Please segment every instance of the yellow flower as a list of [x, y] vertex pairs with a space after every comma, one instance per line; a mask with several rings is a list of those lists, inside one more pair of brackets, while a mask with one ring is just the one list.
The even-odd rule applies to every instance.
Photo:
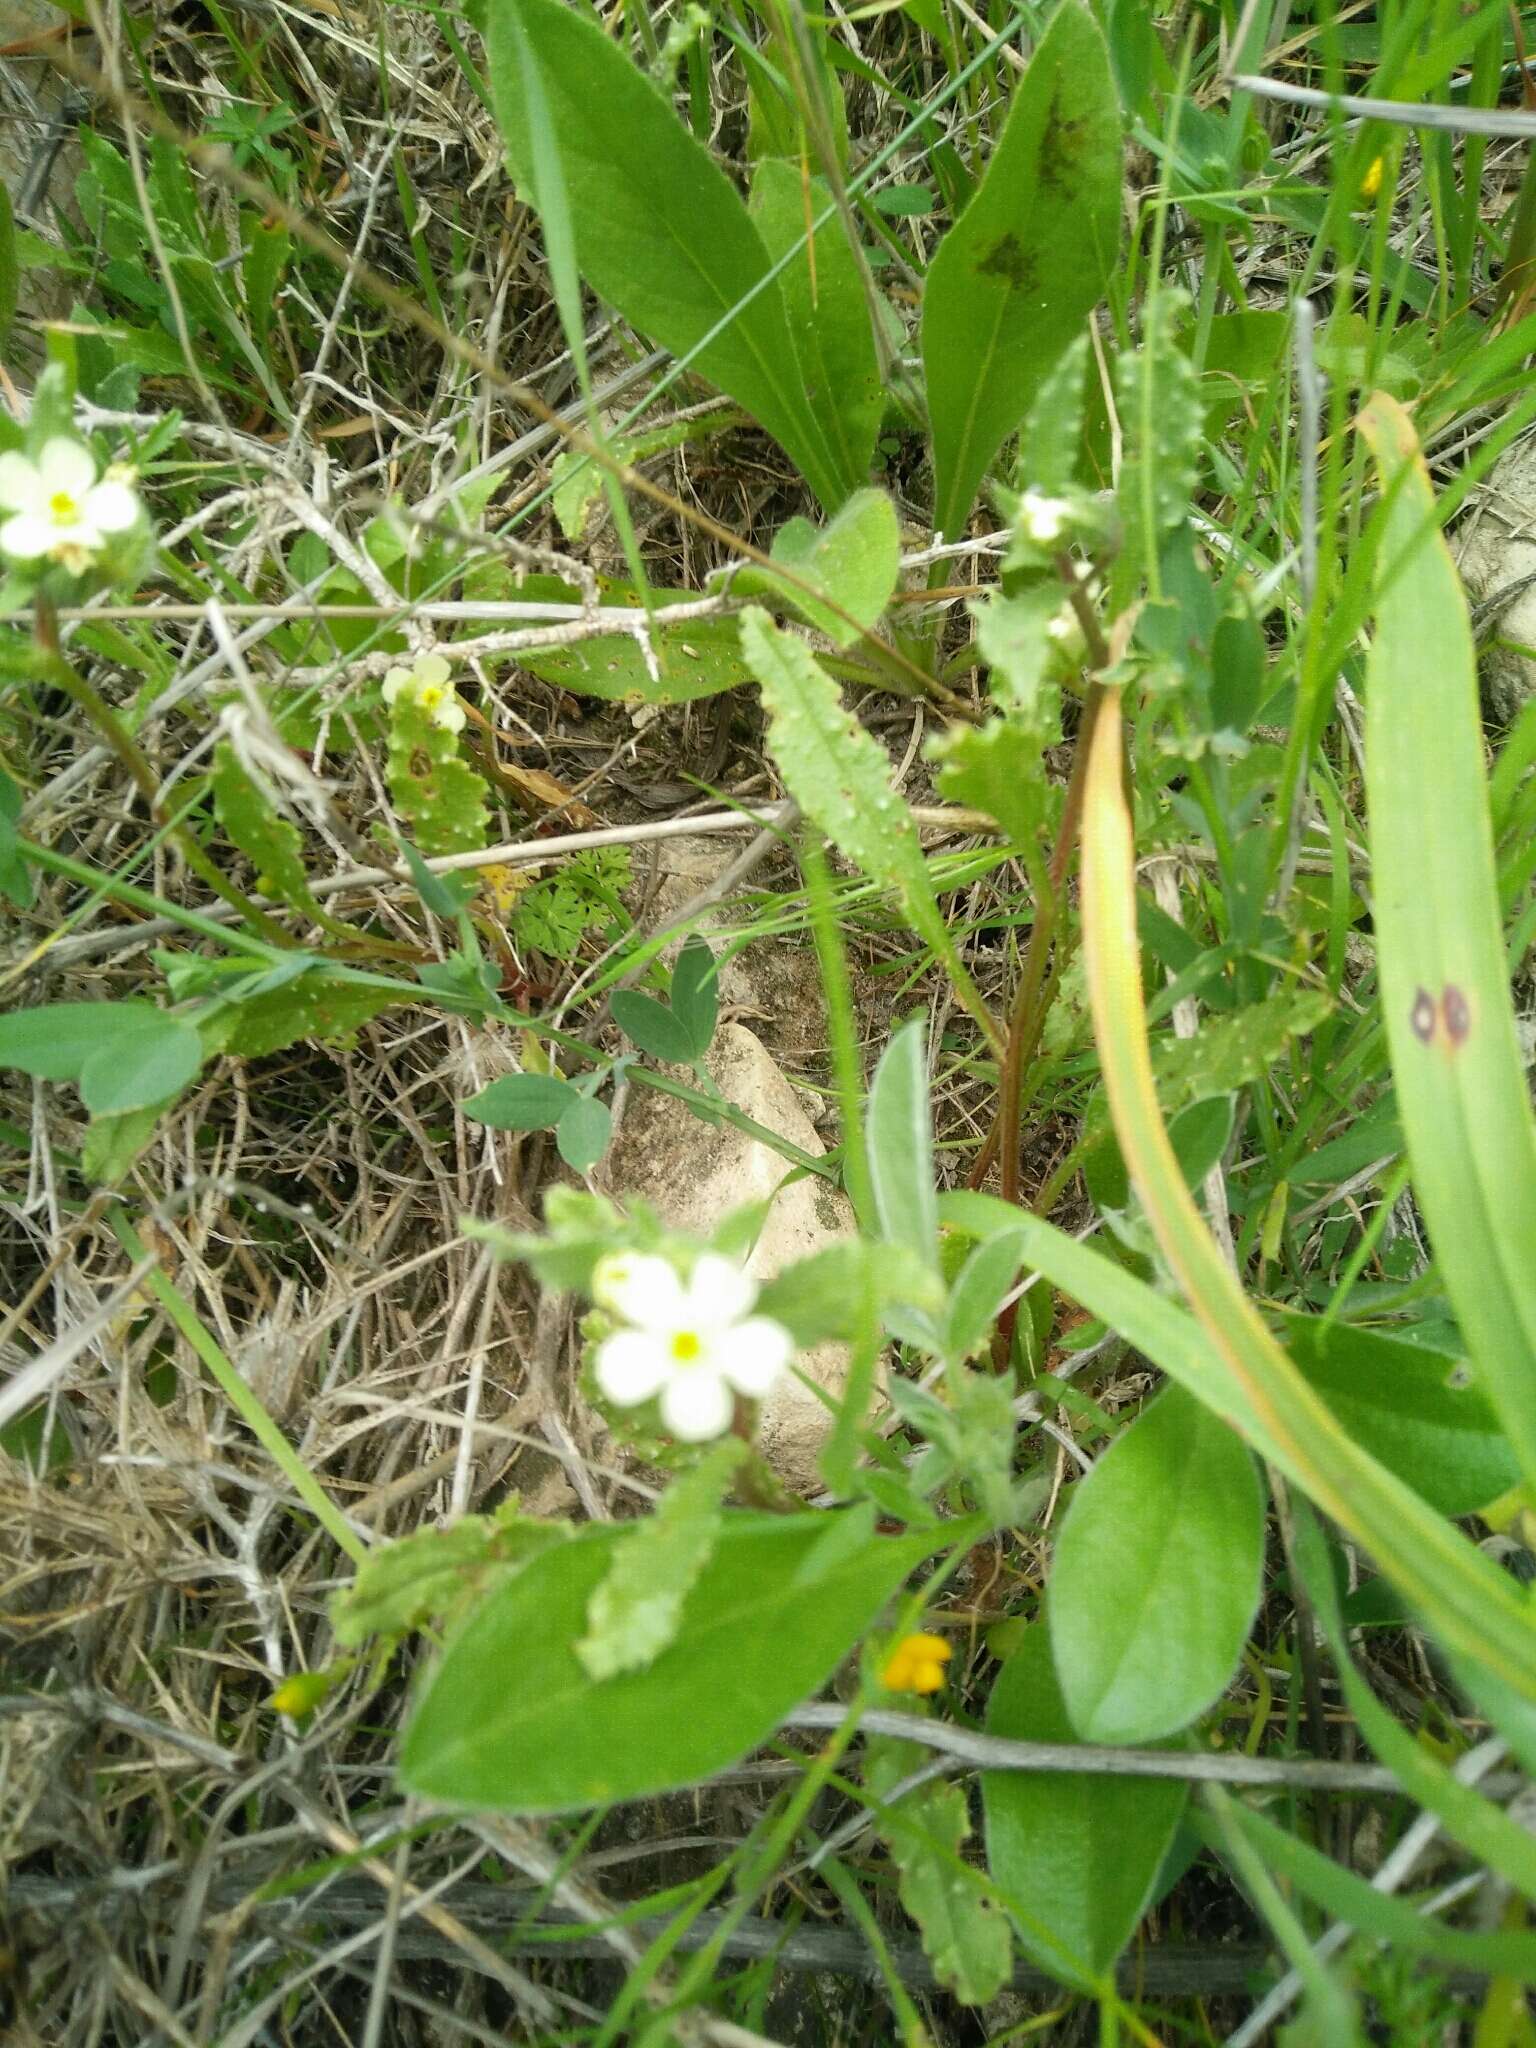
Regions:
[[1361, 180], [1359, 191], [1359, 202], [1367, 204], [1374, 201], [1378, 195], [1383, 181], [1385, 161], [1384, 156], [1378, 154], [1371, 162]]
[[390, 707], [402, 701], [419, 707], [434, 725], [455, 734], [462, 730], [466, 721], [466, 711], [450, 684], [450, 665], [446, 659], [436, 653], [419, 656], [412, 668], [394, 667], [387, 672], [381, 691], [383, 702]]
[[882, 1668], [882, 1682], [889, 1690], [931, 1694], [941, 1689], [945, 1681], [944, 1666], [952, 1655], [952, 1647], [945, 1639], [930, 1633], [913, 1633], [901, 1639]]

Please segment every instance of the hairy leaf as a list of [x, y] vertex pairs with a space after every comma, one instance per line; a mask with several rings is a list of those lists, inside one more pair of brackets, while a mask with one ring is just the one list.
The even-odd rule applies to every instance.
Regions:
[[[938, 1782], [922, 1785], [884, 1813], [876, 1812], [876, 1827], [888, 1844], [900, 1872], [900, 1901], [917, 1924], [938, 1981], [963, 2004], [979, 2005], [996, 1996], [1011, 1969], [1011, 1938], [1007, 1917], [999, 1908], [985, 1876], [963, 1860], [960, 1851], [971, 1832], [966, 1796], [959, 1786]], [[927, 1758], [916, 1744], [882, 1738], [870, 1743], [865, 1776], [872, 1795], [883, 1799]]]
[[575, 1644], [576, 1653], [590, 1677], [600, 1680], [648, 1666], [676, 1638], [685, 1600], [706, 1565], [722, 1526], [724, 1497], [748, 1447], [734, 1436], [711, 1447], [694, 1468], [678, 1478], [615, 1553], [607, 1575], [592, 1595], [587, 1612], [587, 1634]]

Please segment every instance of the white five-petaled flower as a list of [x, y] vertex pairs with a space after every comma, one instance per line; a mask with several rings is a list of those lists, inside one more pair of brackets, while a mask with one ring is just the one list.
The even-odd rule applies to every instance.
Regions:
[[401, 699], [418, 706], [436, 726], [455, 734], [462, 730], [466, 722], [466, 711], [449, 682], [450, 664], [443, 656], [434, 653], [420, 656], [409, 670], [402, 666], [391, 668], [385, 676], [381, 694], [386, 705], [392, 706]]
[[0, 552], [20, 563], [52, 558], [77, 575], [87, 569], [112, 535], [130, 530], [141, 518], [140, 500], [121, 474], [112, 473], [98, 482], [94, 457], [84, 444], [66, 436], [54, 436], [44, 443], [35, 460], [13, 450], [0, 454], [0, 510], [9, 515], [0, 524]]
[[776, 1321], [752, 1314], [757, 1286], [739, 1266], [716, 1252], [699, 1256], [686, 1283], [666, 1259], [648, 1254], [613, 1254], [599, 1261], [592, 1284], [594, 1301], [626, 1324], [600, 1343], [594, 1365], [597, 1386], [619, 1408], [658, 1399], [662, 1423], [675, 1438], [698, 1443], [720, 1435], [731, 1425], [735, 1394], [761, 1400], [787, 1365], [794, 1349], [789, 1332]]
[[1071, 508], [1065, 499], [1050, 497], [1027, 488], [1019, 501], [1019, 522], [1024, 535], [1037, 545], [1048, 546], [1058, 541]]

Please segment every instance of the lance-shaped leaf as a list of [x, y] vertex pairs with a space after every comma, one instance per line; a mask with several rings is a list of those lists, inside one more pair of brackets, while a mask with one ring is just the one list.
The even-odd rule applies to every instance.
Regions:
[[1033, 55], [981, 184], [929, 266], [924, 293], [922, 344], [936, 477], [935, 526], [948, 539], [960, 536], [987, 467], [1007, 436], [1021, 427], [1042, 380], [1077, 333], [1104, 289], [1118, 252], [1121, 202], [1121, 118], [1103, 35], [1080, 0], [1063, 0]]
[[1432, 489], [1406, 412], [1378, 393], [1360, 417], [1387, 491], [1376, 625], [1367, 674], [1366, 767], [1375, 924], [1384, 1019], [1414, 1184], [1448, 1293], [1477, 1371], [1520, 1458], [1528, 1484], [1536, 1482], [1536, 1135], [1509, 995], [1479, 718], [1473, 638], [1459, 577], [1436, 523]]
[[[1086, 966], [1098, 1049], [1119, 1144], [1160, 1248], [1211, 1344], [1205, 1358], [1185, 1362], [1162, 1344], [1148, 1353], [1241, 1428], [1251, 1444], [1297, 1483], [1352, 1538], [1362, 1544], [1451, 1652], [1486, 1670], [1525, 1700], [1536, 1700], [1536, 1636], [1529, 1597], [1459, 1532], [1355, 1444], [1272, 1337], [1211, 1236], [1184, 1181], [1158, 1106], [1149, 1048], [1137, 929], [1134, 838], [1121, 780], [1119, 693], [1109, 691], [1093, 734], [1084, 810], [1083, 910]], [[1077, 1288], [1048, 1244], [1031, 1250], [1031, 1261], [1064, 1286]], [[1146, 1310], [1139, 1297], [1127, 1306], [1136, 1319]]]
[[513, 173], [526, 195], [534, 189], [535, 140], [523, 57], [525, 36], [537, 56], [580, 269], [591, 286], [639, 329], [681, 356], [744, 406], [792, 457], [829, 510], [865, 477], [846, 472], [835, 459], [805, 396], [804, 380], [770, 259], [738, 193], [704, 148], [680, 123], [663, 97], [594, 20], [557, 0], [493, 0], [486, 29], [491, 94]]

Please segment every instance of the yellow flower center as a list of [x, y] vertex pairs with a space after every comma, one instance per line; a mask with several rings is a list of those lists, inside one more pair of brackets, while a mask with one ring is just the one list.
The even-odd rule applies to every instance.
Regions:
[[418, 693], [418, 701], [421, 707], [429, 712], [434, 710], [443, 702], [444, 692], [443, 687], [428, 683], [420, 686]]
[[702, 1340], [696, 1331], [684, 1330], [675, 1333], [671, 1340], [671, 1350], [674, 1360], [684, 1364], [694, 1362], [700, 1355], [703, 1349]]
[[79, 517], [79, 508], [76, 499], [69, 493], [62, 491], [54, 492], [49, 501], [49, 514], [55, 525], [66, 526], [76, 523]]

